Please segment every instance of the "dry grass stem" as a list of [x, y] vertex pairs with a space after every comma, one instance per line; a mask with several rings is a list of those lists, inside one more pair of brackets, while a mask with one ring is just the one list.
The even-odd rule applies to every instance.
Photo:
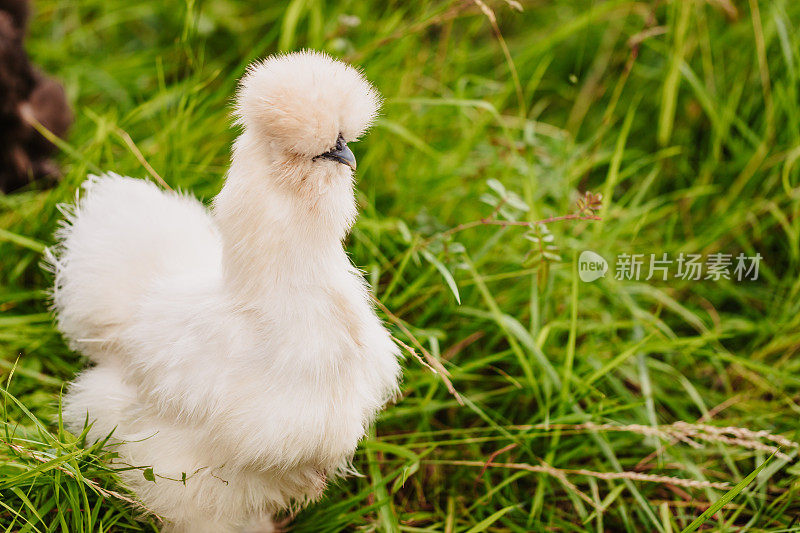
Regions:
[[455, 460], [451, 461], [439, 461], [435, 463], [455, 466], [490, 467], [514, 469], [547, 474], [559, 478], [563, 475], [581, 475], [606, 480], [625, 479], [648, 482], [674, 485], [689, 488], [711, 488], [725, 490], [730, 489], [730, 484], [726, 482], [713, 482], [642, 473], [633, 471], [615, 472], [600, 472], [583, 469], [559, 469], [545, 463], [541, 465], [532, 465], [525, 463], [486, 463], [479, 461], [464, 461]]
[[[423, 355], [427, 364], [423, 365], [441, 377], [447, 389], [460, 405], [464, 405], [463, 399], [456, 390], [449, 378], [449, 373], [442, 363], [435, 357], [427, 351], [421, 343], [406, 326], [400, 318], [395, 315], [379, 300], [373, 296], [373, 299], [377, 305], [386, 315], [412, 342]], [[401, 342], [400, 345], [410, 352], [416, 359], [421, 360], [415, 350]]]

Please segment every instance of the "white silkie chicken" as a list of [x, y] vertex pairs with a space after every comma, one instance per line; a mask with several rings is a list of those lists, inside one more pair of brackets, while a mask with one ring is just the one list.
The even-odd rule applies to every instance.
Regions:
[[235, 112], [243, 131], [234, 144], [230, 172], [210, 212], [193, 197], [159, 190], [153, 183], [109, 174], [87, 180], [82, 194], [57, 235], [59, 243], [50, 257], [55, 274], [54, 302], [59, 327], [72, 345], [96, 363], [73, 382], [64, 401], [64, 417], [72, 431], [80, 432], [87, 418], [92, 424], [89, 438], [98, 439], [112, 433], [119, 464], [153, 469], [155, 481], [146, 480], [141, 469], [122, 471], [122, 478], [148, 508], [166, 519], [170, 532], [211, 533], [272, 530], [271, 518], [277, 511], [319, 498], [328, 480], [349, 470], [354, 451], [376, 414], [398, 389], [398, 350], [375, 313], [363, 278], [350, 262], [342, 243], [357, 214], [353, 191], [354, 157], [346, 143], [357, 139], [371, 123], [379, 107], [379, 95], [356, 69], [314, 51], [272, 57], [251, 67], [241, 82]]

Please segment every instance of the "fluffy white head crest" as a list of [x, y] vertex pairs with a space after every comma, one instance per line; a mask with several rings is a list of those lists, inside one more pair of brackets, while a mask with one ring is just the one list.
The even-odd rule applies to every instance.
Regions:
[[341, 133], [345, 141], [355, 141], [370, 126], [378, 111], [381, 101], [379, 93], [356, 68], [334, 59], [325, 53], [314, 51], [303, 51], [280, 55], [276, 55], [251, 65], [240, 83], [236, 105], [237, 122], [276, 143], [287, 151], [304, 156], [315, 156], [332, 149]]

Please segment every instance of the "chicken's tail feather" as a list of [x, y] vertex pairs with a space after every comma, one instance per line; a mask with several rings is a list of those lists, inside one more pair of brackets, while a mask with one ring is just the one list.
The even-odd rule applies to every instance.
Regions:
[[109, 344], [115, 341], [120, 328], [131, 323], [141, 297], [159, 276], [209, 265], [218, 260], [219, 239], [209, 214], [201, 203], [191, 197], [161, 190], [151, 182], [108, 173], [101, 176], [90, 175], [81, 188], [74, 203], [58, 206], [64, 217], [55, 233], [57, 244], [46, 251], [43, 266], [55, 275], [51, 296], [59, 327], [73, 347], [94, 358], [109, 351]]

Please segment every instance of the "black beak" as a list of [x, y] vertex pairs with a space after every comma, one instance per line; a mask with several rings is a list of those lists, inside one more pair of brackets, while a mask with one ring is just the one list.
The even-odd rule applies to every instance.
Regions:
[[316, 157], [327, 158], [340, 163], [348, 165], [352, 170], [356, 171], [356, 160], [354, 155], [342, 138], [340, 137], [337, 141], [336, 148], [328, 152], [322, 154]]

